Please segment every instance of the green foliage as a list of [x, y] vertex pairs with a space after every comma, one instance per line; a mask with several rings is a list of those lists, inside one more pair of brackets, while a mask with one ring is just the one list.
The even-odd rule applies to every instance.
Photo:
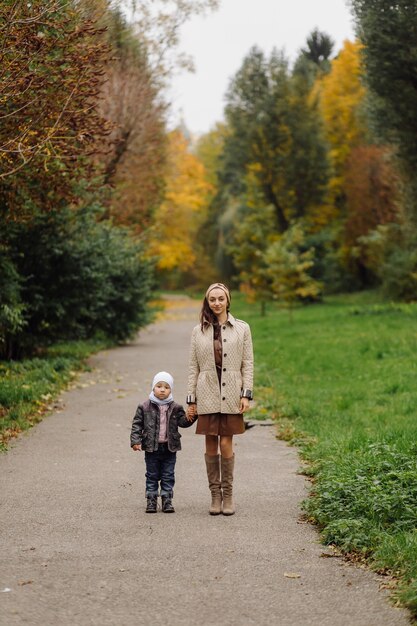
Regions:
[[375, 302], [375, 293], [330, 298], [326, 303], [300, 309], [293, 324], [282, 311], [272, 312], [264, 319], [249, 305], [235, 300], [234, 313], [251, 323], [256, 361], [255, 393], [258, 405], [266, 407], [265, 417], [276, 418], [279, 429], [287, 439], [301, 446], [303, 457], [310, 462], [308, 473], [314, 477], [312, 497], [306, 505], [309, 515], [320, 524], [325, 542], [335, 543], [348, 552], [357, 552], [368, 557], [372, 566], [379, 570], [388, 570], [401, 578], [397, 595], [417, 615], [417, 539], [415, 529], [417, 522], [417, 451], [416, 392], [417, 304]]
[[328, 177], [328, 167], [326, 147], [322, 135], [320, 119], [315, 104], [308, 101], [308, 85], [297, 76], [292, 77], [288, 68], [288, 63], [284, 56], [274, 51], [269, 60], [255, 46], [244, 60], [241, 68], [234, 78], [227, 94], [226, 117], [230, 131], [225, 140], [222, 181], [232, 195], [242, 195], [246, 190], [246, 177], [249, 170], [254, 174], [263, 197], [264, 204], [274, 206], [279, 230], [283, 232], [287, 229], [291, 220], [305, 215], [322, 201]]
[[380, 279], [383, 294], [388, 298], [410, 302], [417, 300], [417, 259], [416, 236], [412, 231], [407, 233], [404, 225], [396, 224], [381, 225], [358, 240], [360, 244], [366, 251], [368, 265]]
[[338, 543], [345, 551], [359, 550], [367, 552], [373, 551], [378, 547], [380, 535], [385, 532], [393, 534], [400, 532], [412, 532], [417, 524], [417, 448], [411, 443], [406, 453], [393, 443], [379, 442], [372, 442], [354, 451], [343, 451], [342, 459], [336, 465], [333, 460], [325, 461], [316, 476], [317, 482], [313, 497], [307, 502], [305, 507], [324, 528], [323, 539], [329, 543]]
[[395, 249], [388, 255], [382, 268], [383, 274], [382, 286], [385, 294], [390, 298], [399, 299], [410, 302], [417, 300], [417, 258], [416, 237], [411, 241], [408, 240], [408, 244], [403, 248], [399, 247]]
[[276, 241], [270, 245], [265, 254], [265, 260], [267, 268], [266, 273], [270, 280], [272, 292], [275, 298], [284, 303], [291, 308], [295, 302], [305, 301], [310, 302], [315, 301], [320, 298], [322, 285], [312, 277], [311, 270], [314, 265], [314, 248], [305, 249], [305, 235], [299, 222], [295, 223]]
[[67, 344], [58, 344], [50, 347], [43, 356], [16, 362], [0, 362], [0, 450], [5, 450], [9, 440], [41, 420], [43, 415], [48, 411], [58, 393], [75, 376], [75, 370], [85, 367], [85, 360], [92, 353], [109, 346], [109, 342], [101, 340], [74, 342]]
[[271, 288], [271, 279], [268, 273], [268, 262], [265, 256], [269, 246], [277, 237], [275, 223], [276, 219], [273, 206], [254, 205], [242, 207], [238, 214], [233, 234], [233, 242], [229, 247], [235, 267], [239, 272], [239, 279], [241, 286], [241, 290], [245, 292], [251, 300], [261, 302], [261, 306], [265, 309], [265, 303], [271, 300], [273, 296]]
[[17, 356], [32, 349], [37, 345], [64, 339], [93, 337], [98, 331], [116, 340], [122, 341], [130, 337], [137, 328], [144, 325], [149, 320], [148, 305], [152, 283], [152, 268], [150, 262], [144, 259], [142, 246], [134, 242], [126, 231], [116, 228], [105, 222], [97, 222], [94, 212], [86, 209], [78, 212], [63, 210], [37, 216], [29, 224], [11, 223], [4, 225], [9, 251], [9, 261], [16, 269], [21, 283], [20, 296], [25, 308], [23, 312], [25, 325], [18, 333], [9, 326], [2, 338], [6, 345], [13, 347], [12, 356]]
[[324, 71], [328, 71], [330, 68], [329, 60], [332, 54], [334, 46], [334, 41], [325, 33], [321, 32], [316, 27], [308, 37], [306, 43], [306, 48], [302, 49], [301, 55]]
[[9, 342], [9, 338], [19, 336], [26, 324], [24, 316], [25, 307], [21, 301], [20, 294], [22, 280], [15, 267], [8, 256], [8, 252], [6, 246], [0, 246], [0, 354], [3, 354], [7, 357], [11, 357], [13, 349]]

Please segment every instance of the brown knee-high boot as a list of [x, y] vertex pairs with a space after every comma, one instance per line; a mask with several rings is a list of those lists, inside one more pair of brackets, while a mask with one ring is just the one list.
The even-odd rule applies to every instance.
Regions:
[[228, 458], [221, 456], [221, 484], [223, 495], [223, 515], [233, 515], [235, 512], [235, 508], [233, 500], [233, 477], [235, 454], [232, 457]]
[[222, 498], [220, 476], [220, 460], [219, 455], [211, 456], [205, 454], [205, 458], [210, 492], [212, 498], [209, 510], [210, 515], [217, 515], [221, 513]]

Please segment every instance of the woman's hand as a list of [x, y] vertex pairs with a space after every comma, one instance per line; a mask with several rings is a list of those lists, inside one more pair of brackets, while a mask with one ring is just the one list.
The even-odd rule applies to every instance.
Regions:
[[197, 412], [196, 404], [194, 403], [188, 405], [186, 415], [188, 421], [192, 421], [195, 416]]
[[245, 413], [249, 408], [249, 399], [244, 397], [240, 399], [240, 413]]
[[141, 451], [142, 447], [141, 449], [141, 444], [136, 444], [132, 446], [132, 449], [135, 451]]

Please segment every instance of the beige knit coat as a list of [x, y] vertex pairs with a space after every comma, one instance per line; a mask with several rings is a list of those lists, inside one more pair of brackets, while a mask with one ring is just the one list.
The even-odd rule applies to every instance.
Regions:
[[192, 402], [197, 401], [197, 411], [199, 415], [210, 413], [228, 413], [235, 414], [239, 413], [241, 392], [244, 388], [253, 391], [253, 352], [250, 328], [246, 322], [236, 319], [230, 313], [227, 321], [223, 324], [221, 329], [223, 353], [222, 358], [222, 373], [220, 387], [216, 370], [213, 342], [213, 325], [203, 332], [199, 324], [192, 331], [189, 363], [188, 394]]

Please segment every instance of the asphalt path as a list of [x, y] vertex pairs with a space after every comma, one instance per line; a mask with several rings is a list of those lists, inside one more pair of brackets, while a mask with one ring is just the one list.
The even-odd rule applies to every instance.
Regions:
[[131, 452], [129, 440], [131, 422], [137, 403], [146, 399], [154, 373], [165, 369], [175, 378], [174, 399], [183, 403], [186, 393], [186, 375], [190, 332], [197, 319], [196, 306], [182, 299], [172, 301], [168, 317], [143, 331], [131, 345], [100, 353], [91, 359], [92, 371], [80, 376], [72, 388], [61, 395], [62, 407], [14, 443], [8, 453], [0, 456], [0, 626], [26, 625], [35, 626], [188, 626], [192, 625], [369, 626], [401, 626], [409, 624], [408, 613], [391, 605], [384, 584], [387, 580], [334, 556], [331, 550], [321, 545], [316, 530], [302, 519], [300, 506], [309, 486], [300, 474], [296, 450], [275, 439], [274, 426], [258, 425], [235, 439], [235, 496], [237, 511], [232, 517], [208, 515], [209, 495], [203, 454], [204, 438], [194, 434], [195, 426], [182, 430], [183, 451], [178, 452], [174, 501], [176, 514], [145, 514], [143, 454]]

